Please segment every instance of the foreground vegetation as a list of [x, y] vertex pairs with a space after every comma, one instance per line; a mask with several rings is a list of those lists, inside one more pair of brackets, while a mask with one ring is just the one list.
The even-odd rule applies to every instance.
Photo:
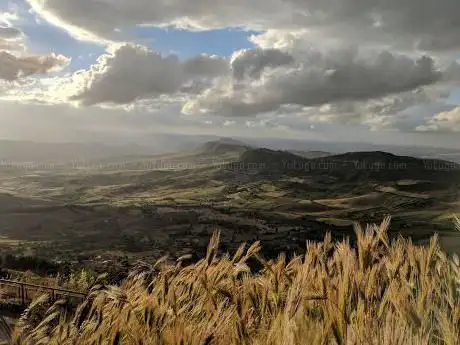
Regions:
[[[436, 236], [425, 246], [417, 246], [402, 238], [390, 242], [387, 236], [389, 218], [379, 226], [356, 227], [357, 244], [352, 246], [347, 242], [333, 243], [330, 236], [326, 236], [323, 242], [308, 244], [305, 254], [288, 260], [281, 254], [277, 260], [267, 261], [261, 257], [259, 243], [254, 243], [247, 249], [243, 246], [232, 256], [218, 256], [219, 233], [211, 238], [206, 258], [186, 267], [183, 258], [172, 264], [160, 259], [154, 266], [140, 264], [120, 286], [106, 286], [99, 284], [92, 287], [88, 298], [78, 309], [75, 315], [64, 312], [65, 306], [61, 301], [48, 308], [46, 297], [39, 299], [25, 312], [16, 331], [16, 344], [162, 344], [167, 345], [292, 344], [405, 344], [460, 344], [460, 263], [457, 256], [450, 258], [441, 251]], [[255, 263], [261, 264], [261, 269], [250, 272]], [[47, 309], [45, 315], [39, 318], [40, 312]]]

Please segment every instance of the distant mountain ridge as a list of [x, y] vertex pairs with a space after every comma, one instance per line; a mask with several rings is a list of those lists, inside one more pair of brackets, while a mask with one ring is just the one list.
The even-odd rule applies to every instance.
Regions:
[[294, 156], [311, 159], [325, 157], [333, 155], [333, 153], [321, 151], [310, 151], [288, 150], [278, 150], [250, 145], [242, 141], [229, 138], [222, 138], [217, 140], [207, 142], [200, 147], [201, 152], [216, 153], [223, 153], [229, 151], [238, 151], [242, 153], [242, 160], [253, 160], [262, 161], [264, 156], [267, 160], [271, 156], [278, 159], [284, 155], [288, 158], [292, 159]]
[[240, 141], [229, 138], [223, 138], [213, 141], [209, 141], [204, 144], [200, 147], [200, 151], [207, 153], [223, 153], [229, 151], [238, 151], [243, 152], [246, 150], [250, 149], [250, 146]]
[[326, 157], [334, 155], [334, 153], [322, 151], [312, 150], [312, 151], [292, 150], [287, 150], [290, 152], [296, 155], [306, 158], [310, 159]]
[[373, 151], [351, 152], [336, 154], [324, 151], [292, 150], [282, 150], [259, 147], [255, 144], [249, 144], [243, 141], [225, 137], [203, 143], [191, 149], [180, 151], [160, 155], [156, 151], [145, 147], [133, 145], [125, 146], [112, 146], [99, 143], [37, 143], [33, 142], [0, 140], [0, 162], [31, 162], [46, 163], [79, 161], [97, 164], [98, 162], [117, 163], [134, 160], [147, 162], [158, 160], [166, 161], [173, 159], [175, 163], [184, 160], [192, 162], [197, 159], [219, 159], [221, 155], [226, 162], [230, 159], [248, 166], [257, 165], [266, 171], [272, 169], [280, 173], [290, 167], [294, 170], [318, 170], [317, 173], [329, 173], [325, 170], [330, 170], [334, 173], [344, 173], [348, 176], [371, 176], [378, 175], [383, 178], [386, 172], [389, 176], [408, 176], [412, 178], [418, 177], [422, 178], [427, 174], [435, 174], [441, 171], [448, 172], [460, 172], [460, 165], [444, 160], [432, 158], [416, 158], [412, 156], [402, 156], [382, 151]]
[[361, 163], [376, 164], [397, 163], [406, 164], [410, 167], [428, 166], [430, 162], [434, 162], [448, 166], [460, 166], [460, 164], [443, 160], [430, 158], [421, 158], [403, 155], [399, 155], [383, 151], [363, 151], [349, 152], [338, 154], [322, 151], [279, 150], [262, 147], [258, 147], [252, 146], [240, 141], [229, 138], [223, 138], [221, 139], [207, 142], [200, 147], [201, 152], [220, 153], [224, 153], [228, 151], [237, 151], [241, 153], [240, 160], [247, 162], [252, 161], [256, 163], [270, 163], [270, 161], [292, 160], [316, 162], [327, 161], [333, 161], [347, 163]]
[[[379, 151], [353, 152], [335, 155], [331, 155], [309, 158], [289, 151], [275, 150], [264, 148], [256, 148], [244, 146], [236, 146], [242, 150], [236, 165], [240, 167], [239, 174], [244, 169], [251, 170], [254, 175], [258, 170], [262, 175], [278, 176], [286, 175], [291, 176], [313, 175], [317, 176], [326, 175], [348, 182], [367, 181], [371, 180], [380, 181], [395, 181], [404, 179], [425, 180], [438, 180], [449, 179], [453, 181], [459, 180], [460, 164], [434, 159], [424, 159], [407, 156], [399, 156], [391, 153]], [[235, 146], [230, 145], [230, 150], [235, 150]], [[228, 148], [225, 144], [218, 149]]]
[[450, 169], [460, 169], [460, 164], [455, 162], [432, 158], [420, 158], [409, 156], [403, 156], [381, 151], [366, 151], [362, 152], [352, 152], [329, 156], [325, 158], [319, 158], [319, 160], [324, 159], [332, 161], [339, 161], [352, 163], [356, 166], [360, 164], [375, 165], [381, 164], [382, 167], [391, 168], [390, 164], [394, 165], [395, 168], [398, 163], [400, 168], [412, 169], [421, 168], [428, 169], [438, 167], [436, 168], [445, 170]]

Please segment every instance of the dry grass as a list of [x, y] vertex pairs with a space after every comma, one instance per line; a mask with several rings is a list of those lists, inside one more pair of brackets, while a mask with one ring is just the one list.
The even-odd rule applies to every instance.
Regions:
[[[357, 248], [352, 248], [347, 242], [333, 243], [329, 235], [320, 243], [309, 243], [305, 255], [296, 257], [289, 261], [282, 255], [275, 261], [265, 261], [259, 254], [259, 244], [255, 243], [246, 250], [243, 245], [234, 256], [217, 257], [219, 234], [212, 236], [206, 258], [193, 265], [183, 267], [180, 259], [174, 266], [161, 260], [154, 266], [142, 265], [120, 286], [95, 286], [88, 299], [73, 316], [67, 316], [59, 303], [49, 308], [44, 318], [36, 320], [31, 317], [31, 311], [44, 305], [45, 301], [37, 301], [25, 315], [17, 334], [16, 344], [61, 344], [194, 345], [295, 345], [357, 344], [386, 345], [459, 344], [460, 332], [460, 265], [458, 257], [449, 258], [440, 250], [436, 236], [426, 247], [414, 246], [409, 240], [399, 239], [390, 243], [386, 235], [390, 220], [385, 220], [380, 226], [356, 227]], [[261, 271], [252, 274], [247, 264], [249, 259], [258, 259], [264, 267]]]

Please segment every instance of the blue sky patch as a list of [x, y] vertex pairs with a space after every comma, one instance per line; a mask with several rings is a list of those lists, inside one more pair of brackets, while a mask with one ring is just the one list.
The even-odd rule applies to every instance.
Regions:
[[30, 12], [28, 7], [22, 6], [18, 6], [14, 9], [19, 13], [20, 21], [14, 22], [14, 26], [22, 30], [26, 37], [26, 45], [30, 53], [41, 55], [47, 55], [53, 53], [60, 54], [73, 59], [67, 71], [73, 71], [86, 68], [91, 64], [95, 62], [98, 56], [104, 53], [105, 47], [96, 44], [83, 42], [76, 40], [67, 32], [50, 24], [43, 20], [37, 18], [35, 14]]
[[138, 43], [149, 47], [164, 54], [168, 54], [172, 53], [177, 54], [179, 58], [184, 59], [204, 53], [228, 57], [236, 50], [254, 47], [254, 44], [247, 39], [255, 33], [236, 29], [226, 29], [195, 32], [171, 28], [138, 27], [134, 31], [134, 35]]
[[105, 47], [99, 45], [77, 41], [66, 32], [55, 28], [45, 23], [41, 24], [30, 23], [22, 27], [22, 28], [27, 36], [27, 44], [30, 50], [36, 54], [40, 54], [44, 55], [52, 53], [61, 54], [73, 58], [68, 70], [76, 70], [85, 68], [96, 61], [97, 57], [104, 53]]

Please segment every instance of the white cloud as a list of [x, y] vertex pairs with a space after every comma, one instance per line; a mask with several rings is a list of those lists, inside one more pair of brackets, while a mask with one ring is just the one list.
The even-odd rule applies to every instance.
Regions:
[[99, 38], [119, 40], [124, 28], [131, 28], [137, 25], [145, 25], [186, 27], [195, 29], [237, 27], [259, 30], [278, 29], [305, 29], [317, 36], [353, 42], [378, 42], [395, 46], [416, 47], [426, 50], [452, 50], [460, 47], [460, 24], [458, 16], [460, 12], [460, 3], [456, 0], [391, 0], [383, 1], [337, 0], [326, 1], [310, 0], [233, 0], [199, 0], [191, 2], [187, 0], [107, 0], [103, 1], [91, 0], [28, 0], [34, 10], [51, 23], [67, 30], [77, 38], [94, 40]]
[[12, 52], [21, 52], [25, 51], [25, 45], [16, 41], [13, 41], [0, 39], [0, 50], [2, 50]]
[[[330, 51], [326, 54], [313, 50], [297, 57], [294, 64], [294, 58], [288, 59], [289, 54], [275, 55], [273, 49], [269, 50], [270, 54], [261, 54], [259, 48], [255, 54], [235, 54], [231, 67], [237, 66], [236, 75], [223, 80], [204, 92], [195, 99], [191, 99], [184, 107], [184, 113], [212, 113], [230, 116], [247, 116], [277, 110], [282, 106], [291, 104], [310, 107], [320, 106], [326, 104], [353, 101], [365, 101], [414, 90], [422, 86], [435, 84], [443, 79], [443, 74], [437, 68], [433, 59], [426, 56], [416, 58], [384, 51], [372, 55], [367, 52], [363, 55], [357, 50], [349, 49]], [[404, 108], [403, 101], [392, 105]], [[243, 81], [239, 80], [242, 75], [248, 77]], [[239, 56], [242, 60], [238, 61]]]
[[247, 78], [254, 79], [260, 78], [262, 72], [267, 68], [274, 68], [293, 64], [295, 60], [293, 56], [278, 49], [272, 49], [246, 49], [235, 52], [231, 59], [231, 66], [233, 74], [233, 79], [240, 80]]
[[46, 56], [25, 56], [27, 57], [16, 56], [5, 51], [0, 51], [0, 78], [9, 82], [28, 77], [37, 74], [43, 74], [66, 65], [68, 64], [69, 60], [63, 56], [54, 54]]
[[8, 26], [12, 26], [12, 22], [19, 20], [19, 16], [17, 12], [18, 11], [12, 11], [10, 12], [0, 12], [0, 23], [1, 23]]
[[460, 132], [460, 106], [450, 111], [440, 113], [431, 118], [426, 124], [421, 125], [416, 128], [417, 131], [426, 132]]
[[0, 26], [0, 39], [9, 40], [15, 40], [21, 37], [22, 35], [21, 29], [20, 31], [19, 29], [9, 26]]
[[[405, 122], [401, 113], [412, 107], [436, 101], [441, 98], [460, 80], [459, 65], [455, 63], [441, 68], [429, 57], [415, 57], [382, 51], [372, 53], [368, 50], [336, 49], [319, 51], [312, 48], [289, 53], [285, 50], [256, 48], [238, 51], [228, 60], [217, 56], [199, 55], [181, 62], [176, 55], [163, 56], [145, 47], [132, 44], [116, 44], [109, 47], [91, 68], [63, 76], [30, 81], [18, 88], [3, 90], [2, 99], [43, 104], [71, 103], [84, 106], [98, 105], [104, 108], [118, 107], [129, 111], [160, 112], [163, 107], [181, 106], [184, 114], [202, 114], [230, 116], [258, 116], [269, 113], [279, 116], [303, 116], [303, 127], [306, 131], [314, 124], [364, 125], [373, 130], [382, 129], [396, 129], [411, 130], [409, 124]], [[248, 123], [255, 128], [282, 128], [285, 124], [273, 119], [269, 121], [257, 119]]]
[[[20, 51], [24, 50], [24, 46], [23, 39], [24, 41], [24, 36], [23, 32], [19, 29], [12, 26], [11, 19], [18, 19], [10, 15], [0, 14], [0, 50], [13, 51]], [[5, 24], [1, 24], [2, 21]]]
[[[133, 112], [158, 113], [164, 108], [182, 108], [183, 114], [192, 114], [203, 123], [212, 121], [201, 117], [214, 115], [241, 116], [242, 120], [222, 119], [221, 125], [262, 129], [300, 128], [307, 130], [318, 124], [363, 125], [373, 130], [386, 129], [445, 131], [449, 125], [454, 128], [453, 120], [436, 115], [424, 124], [404, 113], [409, 109], [444, 99], [460, 82], [460, 67], [458, 63], [447, 65], [438, 59], [441, 51], [460, 49], [460, 3], [456, 0], [438, 0], [435, 5], [431, 0], [391, 0], [383, 1], [341, 0], [322, 1], [314, 0], [237, 0], [230, 2], [226, 0], [77, 0], [27, 0], [35, 12], [48, 22], [66, 30], [77, 39], [107, 44], [107, 50], [94, 65], [64, 76], [31, 78], [66, 65], [69, 59], [53, 54], [41, 57], [24, 55], [24, 34], [12, 25], [18, 16], [0, 14], [0, 49], [9, 51], [0, 54], [0, 89], [3, 99], [50, 104], [69, 103], [78, 106], [96, 105], [100, 108], [121, 108]], [[258, 48], [235, 51], [230, 59], [217, 56], [201, 55], [182, 61], [175, 55], [164, 56], [145, 47], [128, 43], [112, 43], [136, 41], [132, 29], [138, 25], [185, 27], [191, 30], [240, 27], [261, 32], [249, 38]], [[426, 55], [420, 54], [417, 49], [424, 50]]]
[[[27, 0], [32, 8], [45, 19], [49, 22], [65, 29], [78, 39], [94, 41], [108, 40], [126, 40], [123, 29], [139, 25], [170, 26], [168, 25], [196, 30], [201, 30], [210, 28], [245, 27], [250, 23], [252, 27], [260, 29], [279, 19], [280, 14], [286, 16], [285, 21], [289, 20], [290, 13], [280, 0], [255, 0], [250, 2], [243, 0], [239, 0], [231, 2], [224, 0], [202, 0], [191, 2], [183, 0], [161, 0], [157, 1], [143, 0], [126, 1], [122, 0], [107, 0], [102, 2], [93, 0], [80, 0], [76, 2], [72, 0]], [[253, 16], [256, 12], [259, 16]]]
[[174, 95], [182, 93], [195, 93], [202, 89], [209, 86], [208, 81], [220, 75], [228, 73], [228, 63], [220, 57], [201, 55], [182, 62], [175, 55], [164, 56], [149, 49], [141, 46], [129, 44], [111, 46], [107, 53], [98, 58], [97, 63], [87, 70], [79, 72], [72, 76], [73, 82], [68, 85], [69, 93], [72, 89], [74, 93], [71, 99], [80, 102], [84, 105], [92, 105], [104, 103], [119, 105], [132, 103], [138, 100], [156, 98], [162, 95]]
[[283, 50], [255, 48], [235, 52], [230, 60], [214, 56], [200, 55], [181, 62], [175, 55], [163, 56], [145, 47], [131, 44], [118, 44], [109, 46], [107, 53], [102, 55], [93, 66], [63, 78], [46, 79], [42, 85], [47, 91], [35, 95], [36, 99], [47, 100], [52, 103], [72, 101], [84, 106], [97, 105], [105, 107], [120, 106], [128, 110], [136, 109], [156, 113], [169, 104], [183, 105], [182, 110], [183, 114], [215, 114], [225, 116], [256, 116], [267, 113], [290, 114], [301, 113], [309, 121], [308, 126], [315, 123], [332, 124], [361, 124], [373, 129], [408, 127], [396, 118], [406, 109], [439, 100], [457, 82], [458, 64], [453, 64], [443, 69], [437, 67], [433, 59], [425, 56], [415, 57], [382, 51], [335, 49], [322, 52], [311, 48], [307, 50], [290, 54]]
[[11, 24], [20, 19], [17, 13], [4, 12], [0, 14], [0, 93], [2, 96], [8, 93], [13, 93], [22, 88], [28, 88], [35, 82], [30, 77], [44, 74], [61, 69], [69, 63], [70, 59], [58, 54], [40, 55], [26, 55], [25, 36], [23, 32]]
[[317, 107], [304, 108], [302, 116], [308, 119], [311, 123], [324, 124], [357, 125], [364, 126], [373, 131], [397, 131], [410, 132], [425, 122], [425, 118], [444, 110], [451, 110], [452, 106], [446, 104], [442, 98], [442, 88], [435, 87], [432, 89], [421, 89], [373, 99], [365, 101], [348, 101], [331, 104], [327, 104]]

